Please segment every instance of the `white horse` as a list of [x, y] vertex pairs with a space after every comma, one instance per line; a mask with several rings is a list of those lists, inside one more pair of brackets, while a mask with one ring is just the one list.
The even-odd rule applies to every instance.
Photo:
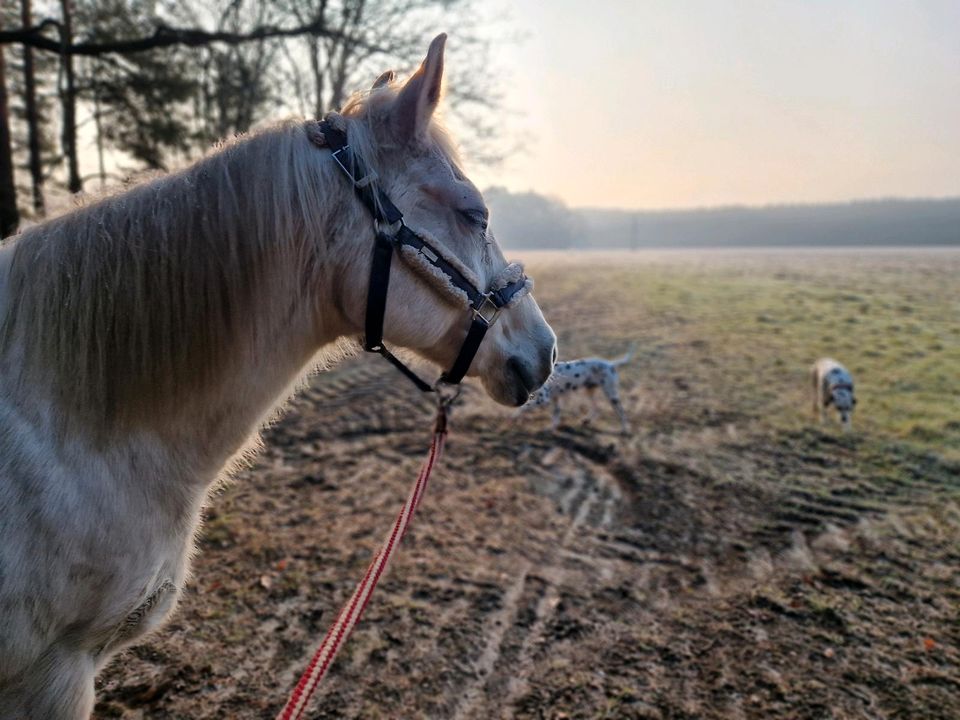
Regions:
[[[95, 674], [113, 653], [160, 625], [174, 608], [183, 585], [208, 489], [256, 444], [257, 431], [310, 369], [362, 335], [374, 223], [327, 150], [317, 148], [309, 136], [316, 123], [288, 123], [227, 144], [196, 165], [29, 229], [0, 249], [0, 719], [84, 719], [93, 711]], [[485, 287], [507, 264], [487, 228], [482, 195], [464, 175], [444, 131], [431, 119], [440, 96], [445, 36], [439, 36], [417, 72], [402, 86], [387, 76], [341, 111], [349, 140], [413, 227], [468, 269]], [[550, 375], [556, 339], [533, 299], [526, 295], [492, 327], [469, 369], [494, 400], [519, 406]], [[393, 263], [384, 339], [448, 368], [471, 322], [465, 308], [405, 261]]]

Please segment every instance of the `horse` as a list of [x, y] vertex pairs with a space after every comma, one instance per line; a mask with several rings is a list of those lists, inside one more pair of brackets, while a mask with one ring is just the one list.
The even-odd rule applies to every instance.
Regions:
[[[161, 626], [179, 601], [208, 491], [257, 450], [259, 431], [310, 372], [354, 351], [363, 332], [375, 225], [327, 148], [317, 148], [317, 121], [286, 121], [227, 142], [187, 169], [142, 183], [25, 230], [0, 249], [0, 718], [77, 720], [93, 712], [95, 676], [113, 654]], [[337, 115], [352, 148], [417, 233], [484, 288], [508, 266], [490, 230], [483, 196], [465, 175], [452, 140], [434, 115], [441, 96], [445, 36], [435, 38], [420, 67], [403, 83], [387, 72], [368, 91], [354, 95]], [[402, 257], [390, 269], [382, 338], [440, 366], [449, 366], [464, 340], [470, 316], [462, 302], [415, 263]], [[549, 377], [556, 354], [555, 336], [532, 296], [526, 293], [491, 327], [468, 369], [498, 403], [517, 407]]]
[[820, 358], [811, 366], [810, 373], [812, 384], [812, 404], [814, 416], [819, 418], [821, 425], [826, 421], [826, 408], [832, 403], [836, 409], [843, 427], [848, 431], [852, 429], [852, 414], [857, 401], [854, 394], [854, 386], [851, 373], [841, 364], [831, 358]]

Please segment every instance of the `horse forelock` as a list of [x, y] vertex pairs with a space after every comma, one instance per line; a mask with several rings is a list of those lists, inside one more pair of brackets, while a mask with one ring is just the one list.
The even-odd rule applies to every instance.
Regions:
[[276, 291], [278, 283], [297, 284], [302, 302], [309, 302], [310, 276], [321, 265], [317, 254], [332, 195], [324, 189], [332, 171], [318, 160], [316, 148], [307, 141], [301, 122], [289, 122], [222, 144], [204, 159], [179, 172], [153, 179], [27, 230], [16, 239], [7, 283], [8, 303], [0, 328], [0, 360], [20, 374], [20, 386], [53, 381], [56, 392], [88, 420], [123, 419], [141, 412], [157, 412], [163, 401], [210, 379], [238, 344], [289, 309], [290, 297]]

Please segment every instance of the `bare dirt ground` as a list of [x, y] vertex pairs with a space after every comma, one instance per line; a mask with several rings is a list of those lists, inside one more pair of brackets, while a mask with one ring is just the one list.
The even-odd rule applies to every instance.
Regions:
[[[910, 322], [922, 324], [927, 291], [957, 310], [950, 277], [960, 277], [960, 253], [858, 262], [822, 263], [805, 256], [723, 256], [692, 269], [686, 258], [667, 256], [536, 258], [537, 294], [561, 339], [561, 357], [620, 354], [632, 339], [638, 342], [637, 358], [622, 372], [622, 389], [635, 431], [621, 438], [611, 412], [585, 427], [573, 408], [555, 433], [544, 414], [507, 428], [508, 414], [470, 387], [454, 415], [447, 453], [396, 562], [311, 707], [312, 718], [960, 718], [960, 465], [945, 445], [959, 431], [957, 333], [933, 320], [922, 363], [949, 385], [937, 391], [949, 408], [938, 426], [889, 426], [904, 413], [880, 371], [919, 346], [924, 330], [900, 348], [890, 315], [911, 302]], [[362, 356], [316, 378], [265, 436], [265, 448], [252, 467], [211, 500], [193, 579], [173, 623], [146, 643], [125, 653], [101, 674], [98, 718], [272, 718], [392, 520], [427, 447], [431, 407], [384, 362]], [[884, 323], [887, 346], [853, 370], [862, 377], [858, 430], [848, 436], [810, 422], [804, 394], [806, 366], [828, 338], [851, 353], [875, 327], [866, 321], [846, 324], [841, 344], [833, 330], [846, 316], [792, 316], [802, 294]], [[817, 343], [790, 328], [813, 325]], [[724, 306], [742, 313], [720, 323]]]

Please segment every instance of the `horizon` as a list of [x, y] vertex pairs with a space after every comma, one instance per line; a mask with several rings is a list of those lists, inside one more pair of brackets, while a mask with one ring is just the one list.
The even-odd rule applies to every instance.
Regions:
[[568, 210], [576, 212], [618, 212], [644, 214], [644, 213], [703, 212], [729, 210], [760, 210], [784, 208], [818, 208], [834, 206], [846, 206], [891, 203], [917, 203], [960, 202], [960, 193], [940, 196], [905, 196], [865, 197], [843, 200], [809, 201], [792, 201], [772, 202], [760, 204], [732, 203], [717, 205], [694, 205], [670, 207], [625, 207], [617, 206], [569, 205], [560, 197], [539, 192], [535, 190], [512, 190], [501, 184], [491, 184], [483, 188], [481, 192], [486, 195], [492, 191], [504, 190], [514, 196], [531, 194], [550, 200], [561, 202]]

